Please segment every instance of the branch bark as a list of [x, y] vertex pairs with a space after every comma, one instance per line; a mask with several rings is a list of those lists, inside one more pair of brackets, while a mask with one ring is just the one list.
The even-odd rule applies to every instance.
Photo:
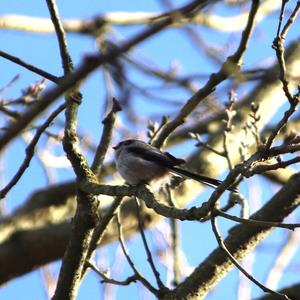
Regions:
[[[193, 299], [197, 296], [197, 299], [203, 299], [214, 287], [232, 268], [233, 264], [221, 248], [217, 248], [197, 267], [188, 278], [163, 299]], [[291, 177], [287, 184], [264, 205], [261, 209], [251, 216], [252, 219], [266, 221], [280, 222], [298, 207], [300, 203], [300, 174], [298, 173]], [[265, 228], [264, 227], [242, 224], [236, 226], [230, 230], [228, 237], [224, 241], [228, 249], [234, 256], [237, 260], [241, 260], [252, 250], [271, 232], [271, 228]]]

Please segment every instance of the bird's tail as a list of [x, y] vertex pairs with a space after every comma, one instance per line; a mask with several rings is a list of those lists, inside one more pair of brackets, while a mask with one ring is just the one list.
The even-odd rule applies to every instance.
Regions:
[[[172, 167], [171, 170], [171, 172], [175, 172], [174, 173], [183, 177], [192, 179], [205, 184], [211, 187], [215, 188], [221, 184], [222, 182], [222, 181], [212, 178], [202, 175], [194, 173], [184, 169], [176, 167]], [[230, 191], [236, 192], [238, 191], [234, 188], [231, 187], [227, 188]]]

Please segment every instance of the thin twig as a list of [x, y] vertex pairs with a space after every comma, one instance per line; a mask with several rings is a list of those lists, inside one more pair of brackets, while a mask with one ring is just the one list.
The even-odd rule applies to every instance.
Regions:
[[280, 80], [282, 83], [282, 88], [290, 104], [289, 110], [285, 111], [283, 116], [271, 133], [267, 141], [265, 146], [267, 151], [270, 148], [275, 138], [284, 125], [288, 122], [289, 119], [296, 110], [296, 107], [299, 101], [299, 92], [293, 96], [289, 88], [289, 82], [287, 78], [286, 69], [285, 59], [284, 54], [285, 54], [284, 41], [289, 28], [290, 28], [299, 13], [300, 5], [299, 0], [297, 3], [294, 10], [291, 15], [286, 24], [281, 32], [280, 31], [282, 18], [283, 12], [284, 14], [285, 4], [289, 1], [285, 0], [282, 0], [282, 7], [279, 22], [277, 34], [273, 42], [273, 46], [272, 46], [275, 51], [277, 57], [280, 74]]
[[137, 216], [139, 229], [142, 239], [143, 244], [147, 255], [147, 259], [150, 265], [152, 271], [156, 280], [158, 286], [160, 290], [165, 290], [167, 289], [160, 279], [160, 275], [155, 266], [152, 255], [147, 242], [143, 228], [142, 219], [140, 211], [141, 207], [139, 201], [137, 197], [135, 197], [136, 208], [136, 212]]
[[126, 259], [134, 273], [138, 280], [150, 291], [155, 295], [158, 296], [159, 294], [159, 290], [152, 286], [151, 283], [144, 278], [137, 269], [134, 264], [130, 257], [126, 248], [123, 236], [122, 229], [120, 221], [119, 214], [117, 214], [116, 217], [118, 231], [119, 237], [119, 241], [123, 252], [126, 258]]
[[183, 106], [177, 116], [172, 120], [167, 123], [163, 126], [158, 134], [154, 140], [152, 144], [157, 147], [160, 148], [166, 139], [176, 128], [184, 123], [187, 117], [199, 104], [202, 101], [215, 90], [216, 86], [225, 80], [230, 76], [234, 74], [239, 71], [242, 63], [242, 58], [247, 48], [251, 34], [253, 30], [259, 5], [259, 0], [253, 0], [251, 8], [248, 17], [247, 24], [242, 34], [241, 40], [236, 52], [225, 61], [218, 72], [211, 75], [205, 86], [196, 92]]
[[268, 171], [273, 171], [281, 168], [285, 168], [289, 166], [300, 162], [300, 156], [297, 156], [293, 158], [285, 161], [280, 161], [276, 163], [272, 164], [267, 164], [263, 162], [259, 162], [255, 165], [245, 172], [242, 174], [246, 177], [250, 177], [254, 175], [255, 174], [262, 174]]
[[58, 77], [47, 72], [24, 61], [17, 57], [0, 50], [0, 56], [5, 58], [37, 74], [55, 83], [59, 83], [60, 77]]
[[300, 144], [290, 144], [286, 145], [284, 144], [282, 145], [273, 147], [269, 149], [268, 153], [270, 156], [270, 157], [278, 155], [290, 153], [294, 153], [300, 151]]
[[23, 162], [16, 173], [10, 181], [0, 192], [0, 199], [4, 198], [6, 195], [10, 190], [20, 179], [29, 165], [34, 154], [35, 148], [42, 134], [45, 130], [53, 121], [57, 116], [60, 113], [66, 108], [65, 104], [61, 104], [56, 110], [54, 110], [44, 123], [44, 124], [39, 127], [35, 135], [25, 150], [26, 155], [24, 160]]
[[216, 216], [212, 214], [211, 221], [212, 229], [216, 238], [217, 241], [220, 247], [226, 254], [232, 263], [250, 280], [259, 287], [265, 292], [270, 293], [279, 297], [283, 299], [286, 299], [291, 300], [288, 296], [275, 291], [265, 286], [257, 280], [244, 269], [230, 252], [227, 248], [222, 237], [221, 236], [218, 229], [216, 221]]
[[224, 218], [232, 220], [240, 223], [247, 224], [255, 226], [268, 227], [274, 227], [283, 228], [291, 230], [295, 230], [295, 228], [299, 228], [300, 226], [300, 224], [294, 223], [296, 224], [291, 224], [275, 222], [264, 221], [252, 219], [247, 219], [234, 216], [226, 213], [219, 209], [215, 208], [214, 211], [213, 211], [216, 216], [220, 216]]
[[236, 95], [232, 89], [229, 94], [229, 100], [227, 104], [225, 106], [226, 118], [224, 121], [225, 125], [225, 129], [223, 135], [223, 149], [224, 155], [226, 158], [229, 169], [232, 170], [233, 166], [232, 162], [231, 162], [229, 150], [228, 146], [228, 138], [232, 130], [233, 124], [232, 126], [233, 120], [234, 115], [235, 117], [236, 112], [234, 109], [234, 105], [236, 102]]
[[221, 151], [215, 149], [207, 143], [200, 140], [199, 140], [195, 146], [197, 147], [201, 146], [206, 149], [222, 157], [226, 158], [226, 156], [225, 152]]
[[[20, 75], [18, 74], [16, 75], [4, 86], [0, 88], [0, 95], [5, 93], [6, 91], [7, 90], [11, 88], [16, 82], [20, 77]], [[2, 103], [4, 103], [3, 99], [1, 102]], [[0, 52], [0, 57], [1, 55], [1, 50]]]
[[293, 24], [297, 17], [299, 13], [300, 9], [300, 1], [297, 1], [296, 5], [292, 13], [286, 23], [281, 33], [281, 37], [284, 38], [286, 37], [287, 33], [291, 26]]
[[[241, 216], [244, 217], [248, 211], [248, 204], [247, 202], [240, 193], [230, 193], [229, 198], [227, 202], [224, 206], [220, 208], [220, 211], [225, 212], [232, 208], [237, 204], [239, 204], [241, 207]], [[208, 215], [200, 220], [201, 223], [203, 223], [211, 219], [211, 213], [208, 214]], [[242, 176], [239, 176], [241, 177], [237, 179], [235, 185], [238, 186], [242, 179]]]
[[250, 127], [252, 135], [254, 136], [256, 144], [258, 150], [261, 144], [261, 141], [259, 133], [258, 122], [259, 122], [261, 117], [259, 114], [259, 104], [252, 102], [251, 105], [251, 110], [250, 117], [251, 119], [249, 127]]
[[90, 261], [86, 261], [87, 266], [96, 272], [103, 280], [100, 282], [105, 283], [106, 283], [124, 286], [126, 286], [132, 283], [132, 282], [136, 282], [138, 279], [139, 278], [135, 274], [122, 281], [116, 280], [108, 277], [105, 273], [100, 271], [95, 264]]
[[282, 0], [280, 14], [278, 23], [277, 32], [277, 36], [281, 35], [280, 34], [281, 27], [284, 15], [285, 7], [287, 3], [290, 0]]
[[64, 71], [64, 75], [68, 75], [67, 74], [72, 72], [73, 70], [73, 65], [71, 57], [68, 52], [66, 36], [61, 19], [60, 20], [58, 9], [55, 0], [46, 0], [50, 14], [52, 22], [54, 26], [56, 34], [58, 41], [62, 63]]
[[[180, 266], [180, 259], [179, 261], [180, 255], [180, 248], [179, 227], [178, 219], [170, 218], [172, 233], [171, 241], [171, 245], [173, 252], [173, 267], [174, 281], [174, 285], [177, 286], [180, 282], [181, 277]], [[169, 186], [169, 185], [166, 186], [167, 200], [170, 206], [175, 207], [175, 204], [172, 198], [171, 190]]]
[[91, 169], [95, 174], [100, 174], [104, 158], [109, 146], [109, 144], [111, 140], [113, 128], [115, 122], [116, 114], [117, 112], [121, 111], [122, 108], [121, 108], [120, 104], [116, 98], [113, 98], [112, 101], [113, 102], [111, 110], [109, 113], [102, 122], [104, 126], [103, 127], [102, 136], [101, 134], [101, 139], [97, 148], [95, 156], [92, 164]]
[[[128, 51], [133, 47], [151, 37], [170, 25], [175, 21], [171, 18], [167, 18], [143, 30], [132, 38], [128, 40], [108, 53], [102, 55], [100, 54], [93, 55], [86, 57], [82, 64], [74, 72], [63, 79], [58, 87], [49, 90], [39, 102], [33, 105], [32, 109], [25, 113], [18, 121], [11, 124], [0, 138], [0, 150], [4, 148], [8, 143], [18, 135], [20, 131], [24, 129], [33, 119], [41, 113], [59, 97], [98, 68], [105, 63], [113, 61], [120, 55]], [[183, 15], [190, 15], [190, 11], [197, 12], [195, 11], [201, 9], [202, 5], [209, 2], [209, 0], [196, 0], [198, 1], [193, 1], [183, 6], [179, 9]]]
[[291, 93], [289, 87], [289, 83], [286, 74], [286, 66], [284, 54], [285, 52], [284, 44], [284, 40], [281, 35], [278, 35], [274, 40], [273, 45], [273, 49], [275, 50], [278, 62], [279, 69], [280, 71], [280, 79], [282, 83], [282, 87], [285, 94], [287, 98], [291, 105], [294, 103], [293, 95]]
[[132, 55], [128, 54], [129, 55], [124, 55], [124, 60], [126, 61], [135, 68], [139, 71], [145, 73], [146, 75], [161, 79], [165, 82], [169, 83], [173, 83], [186, 89], [188, 92], [192, 92], [192, 93], [196, 92], [196, 90], [194, 86], [193, 88], [193, 83], [194, 77], [189, 78], [181, 76], [175, 74], [169, 70], [166, 71], [161, 69], [155, 68], [148, 63], [143, 60], [143, 58], [136, 58], [136, 55]]
[[[101, 244], [102, 239], [104, 236], [105, 232], [109, 225], [115, 215], [116, 210], [118, 209], [122, 201], [123, 197], [117, 196], [114, 200], [113, 202], [106, 213], [102, 218], [99, 224], [95, 229], [91, 240], [86, 258], [86, 261], [89, 261], [91, 258], [95, 249], [97, 248], [97, 246]], [[86, 271], [86, 266], [84, 266], [82, 273], [82, 277], [83, 277]]]

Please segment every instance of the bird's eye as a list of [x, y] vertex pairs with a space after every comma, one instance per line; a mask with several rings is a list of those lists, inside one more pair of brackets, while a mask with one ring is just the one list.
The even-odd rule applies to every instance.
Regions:
[[120, 142], [120, 143], [112, 148], [115, 150], [121, 149], [119, 148], [125, 146], [132, 144], [133, 142], [133, 140], [127, 140]]
[[132, 143], [132, 141], [131, 140], [127, 140], [121, 143], [124, 145], [128, 145]]

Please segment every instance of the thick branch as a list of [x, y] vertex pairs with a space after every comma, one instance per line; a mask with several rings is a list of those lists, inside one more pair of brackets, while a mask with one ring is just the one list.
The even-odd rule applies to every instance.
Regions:
[[[71, 227], [71, 223], [64, 220], [69, 218], [74, 214], [75, 206], [75, 198], [65, 203], [68, 197], [74, 196], [75, 190], [75, 184], [67, 184], [63, 190], [61, 186], [55, 186], [49, 189], [48, 193], [41, 191], [32, 197], [31, 201], [17, 213], [17, 215], [10, 218], [6, 218], [0, 225], [1, 238], [0, 251], [0, 285], [18, 276], [20, 276], [46, 264], [62, 258], [66, 249], [67, 243], [70, 237]], [[122, 224], [123, 232], [126, 238], [135, 234], [138, 228], [135, 203], [134, 201], [126, 201], [121, 207]], [[115, 222], [111, 222], [101, 240], [101, 246], [117, 240], [118, 236]], [[146, 226], [152, 226], [161, 218], [152, 210], [145, 210], [143, 213], [143, 224]], [[99, 247], [100, 241], [93, 240], [93, 247]], [[101, 209], [101, 213], [105, 214], [109, 211], [109, 207]]]
[[[66, 32], [82, 34], [91, 34], [104, 25], [118, 25], [127, 26], [148, 24], [149, 25], [153, 24], [154, 20], [159, 18], [162, 13], [136, 12], [110, 12], [88, 19], [67, 19], [63, 20], [63, 26]], [[200, 13], [196, 17], [172, 24], [175, 26], [185, 25], [188, 21], [189, 24], [197, 24], [220, 31], [231, 32], [242, 31], [245, 25], [247, 14], [243, 12], [239, 15], [227, 17], [214, 14]], [[54, 27], [50, 19], [44, 18], [28, 16], [7, 14], [0, 16], [0, 28], [8, 30], [16, 30], [34, 33], [42, 33], [46, 34], [54, 32]], [[272, 0], [265, 0], [262, 4], [258, 17], [258, 21], [262, 21], [267, 16], [278, 9], [278, 3], [276, 3]]]
[[203, 100], [214, 91], [217, 86], [218, 85], [225, 80], [235, 73], [239, 71], [242, 62], [242, 58], [245, 52], [255, 24], [256, 16], [259, 5], [259, 0], [253, 0], [251, 9], [248, 16], [247, 24], [242, 34], [241, 40], [237, 50], [233, 55], [228, 57], [221, 67], [217, 73], [211, 75], [205, 86], [197, 91], [182, 107], [177, 115], [173, 120], [166, 123], [160, 130], [156, 136], [152, 143], [155, 146], [160, 147], [168, 136], [178, 127], [185, 122], [185, 120], [193, 111], [199, 104]]
[[[197, 267], [191, 275], [170, 294], [163, 299], [194, 299], [195, 296], [202, 299], [221, 279], [234, 266], [221, 248], [217, 248]], [[295, 174], [288, 182], [269, 202], [251, 217], [251, 219], [276, 222], [280, 222], [299, 206], [300, 202], [300, 174]], [[237, 260], [241, 260], [248, 252], [252, 250], [270, 233], [271, 229], [264, 227], [242, 224], [231, 229], [229, 234], [224, 243]]]
[[[63, 79], [58, 86], [53, 88], [46, 92], [40, 101], [39, 101], [29, 110], [16, 122], [12, 123], [7, 129], [0, 139], [0, 151], [25, 128], [34, 119], [53, 103], [54, 101], [76, 85], [99, 67], [105, 63], [114, 61], [118, 56], [126, 52], [136, 45], [146, 40], [171, 24], [175, 21], [173, 18], [169, 17], [141, 32], [118, 47], [114, 47], [109, 53], [102, 55], [96, 55], [86, 58], [80, 66], [71, 74]], [[182, 15], [189, 15], [190, 12], [200, 7], [210, 1], [206, 0], [199, 1], [194, 1], [177, 10]]]

